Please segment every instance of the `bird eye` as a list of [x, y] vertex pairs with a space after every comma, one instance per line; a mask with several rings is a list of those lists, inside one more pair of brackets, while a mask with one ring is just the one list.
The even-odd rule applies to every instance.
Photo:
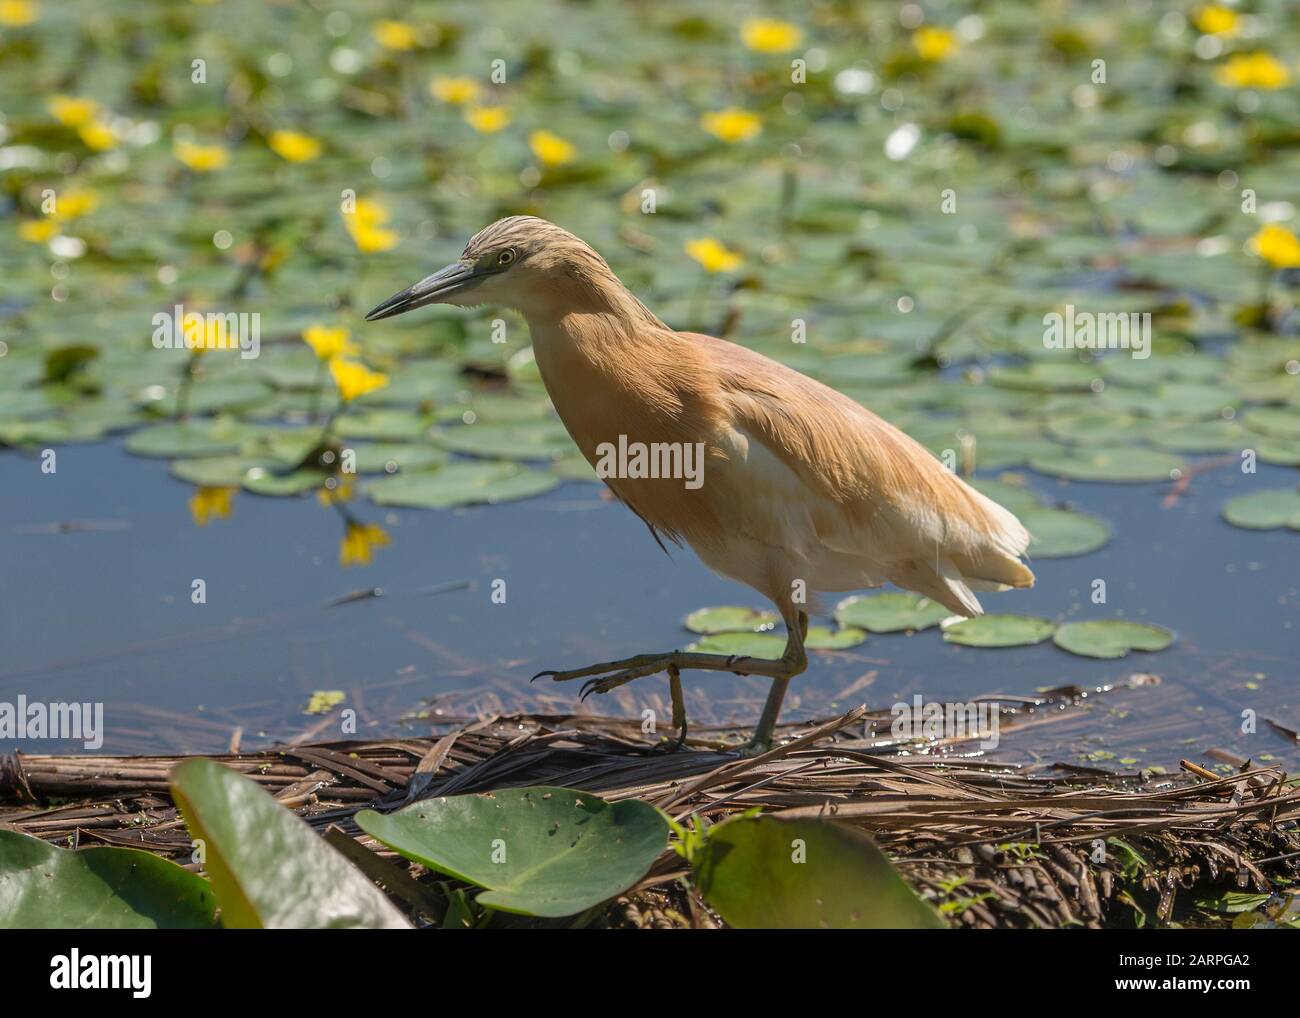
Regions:
[[506, 249], [499, 254], [497, 261], [499, 265], [503, 266], [508, 265], [515, 260], [516, 254], [513, 249]]

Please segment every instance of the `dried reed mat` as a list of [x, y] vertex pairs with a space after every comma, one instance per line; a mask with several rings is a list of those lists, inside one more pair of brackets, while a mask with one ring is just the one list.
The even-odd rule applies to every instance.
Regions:
[[[986, 758], [971, 739], [902, 745], [890, 735], [890, 713], [862, 707], [826, 723], [782, 725], [781, 745], [759, 758], [741, 759], [717, 751], [729, 728], [698, 729], [680, 752], [666, 752], [632, 720], [588, 715], [518, 715], [463, 719], [441, 736], [370, 742], [324, 742], [212, 757], [255, 781], [361, 864], [414, 911], [437, 917], [441, 884], [360, 833], [352, 818], [359, 808], [393, 809], [419, 798], [536, 784], [577, 787], [613, 800], [638, 796], [677, 817], [720, 821], [736, 811], [756, 807], [782, 817], [830, 817], [868, 830], [920, 893], [942, 906], [954, 926], [1041, 927], [1126, 925], [1185, 918], [1192, 899], [1237, 890], [1265, 892], [1300, 875], [1300, 788], [1276, 767], [1258, 767], [1218, 750], [1208, 754], [1232, 771], [1223, 777], [1187, 760], [1178, 775], [1109, 772], [1064, 764], [1014, 764]], [[15, 756], [0, 756], [0, 824], [66, 846], [109, 844], [142, 847], [190, 866], [191, 840], [168, 792], [167, 773], [182, 757]], [[715, 926], [721, 923], [682, 883], [683, 863], [668, 850], [636, 889], [587, 921], [598, 925]], [[1093, 691], [1064, 687], [1008, 706], [1005, 694], [997, 697], [1004, 746], [1019, 728], [1052, 722]]]

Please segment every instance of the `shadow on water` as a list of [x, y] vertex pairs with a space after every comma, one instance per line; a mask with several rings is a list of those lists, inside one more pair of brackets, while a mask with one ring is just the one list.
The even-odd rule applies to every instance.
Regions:
[[[245, 748], [294, 737], [338, 738], [341, 716], [303, 713], [315, 690], [340, 690], [357, 716], [357, 738], [426, 732], [429, 719], [482, 711], [575, 710], [577, 687], [527, 682], [533, 672], [683, 646], [692, 639], [679, 622], [689, 610], [716, 603], [760, 604], [753, 591], [710, 574], [688, 551], [665, 557], [636, 518], [591, 484], [572, 483], [533, 500], [457, 512], [383, 510], [362, 502], [355, 511], [392, 535], [367, 567], [343, 568], [339, 561], [340, 516], [313, 500], [235, 495], [230, 517], [196, 527], [187, 504], [194, 489], [169, 477], [166, 463], [127, 457], [116, 442], [60, 449], [57, 474], [43, 475], [33, 457], [0, 454], [0, 550], [6, 598], [0, 621], [0, 700], [103, 702], [106, 752], [217, 751], [237, 737]], [[1249, 481], [1229, 465], [1198, 476], [1172, 507], [1161, 505], [1168, 485], [1065, 484], [1027, 473], [1036, 492], [1109, 519], [1116, 535], [1103, 550], [1084, 557], [1037, 561], [1035, 590], [985, 596], [985, 608], [1061, 619], [1131, 617], [1176, 629], [1179, 641], [1165, 652], [1106, 661], [1073, 657], [1049, 644], [1003, 651], [945, 645], [938, 633], [876, 636], [851, 652], [818, 653], [788, 700], [790, 718], [824, 715], [864, 701], [878, 708], [921, 693], [927, 700], [963, 699], [989, 691], [1020, 695], [1068, 683], [1095, 688], [1148, 671], [1162, 682], [1097, 698], [1083, 724], [1041, 728], [1015, 738], [1016, 755], [1106, 766], [1170, 766], [1215, 747], [1258, 760], [1298, 761], [1295, 745], [1262, 720], [1298, 727], [1295, 534], [1235, 530], [1218, 517], [1223, 499], [1252, 487], [1285, 484], [1290, 472], [1265, 466]], [[765, 681], [687, 674], [688, 700], [693, 719], [754, 721]], [[635, 682], [589, 707], [635, 715], [649, 706], [666, 718], [666, 680], [656, 677]], [[1095, 578], [1107, 581], [1108, 605], [1093, 605], [1089, 595]], [[1245, 710], [1258, 712], [1258, 733], [1241, 732]], [[77, 744], [43, 742], [39, 752], [78, 751]], [[206, 583], [206, 604], [190, 601], [195, 578]], [[383, 596], [346, 598], [376, 587]]]

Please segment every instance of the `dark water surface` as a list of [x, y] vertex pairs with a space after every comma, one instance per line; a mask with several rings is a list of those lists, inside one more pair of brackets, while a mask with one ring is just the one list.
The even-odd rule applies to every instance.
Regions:
[[[679, 622], [688, 611], [711, 604], [762, 604], [754, 592], [709, 573], [688, 550], [665, 557], [636, 518], [593, 485], [570, 483], [540, 499], [456, 512], [383, 510], [358, 500], [355, 512], [387, 529], [393, 540], [366, 568], [339, 565], [340, 517], [313, 499], [273, 499], [238, 493], [231, 518], [196, 527], [187, 504], [194, 489], [169, 477], [166, 463], [127, 456], [114, 442], [60, 448], [56, 475], [41, 474], [37, 458], [0, 453], [0, 701], [100, 701], [105, 705], [105, 753], [224, 750], [236, 729], [245, 748], [302, 735], [339, 738], [339, 719], [303, 713], [314, 690], [342, 690], [359, 716], [357, 738], [427, 733], [429, 720], [411, 717], [429, 704], [443, 717], [481, 710], [572, 710], [577, 684], [527, 683], [533, 672], [683, 646], [692, 639]], [[987, 610], [1040, 615], [1054, 619], [1132, 617], [1176, 629], [1179, 641], [1165, 652], [1108, 662], [1074, 657], [1048, 644], [1005, 651], [946, 645], [938, 633], [875, 636], [853, 652], [819, 653], [792, 689], [787, 717], [824, 716], [864, 701], [879, 708], [902, 698], [959, 699], [993, 691], [1024, 695], [1070, 682], [1091, 688], [1154, 672], [1162, 683], [1101, 696], [1064, 725], [1042, 725], [1011, 740], [1015, 755], [1105, 766], [1172, 765], [1216, 747], [1244, 756], [1298, 762], [1295, 746], [1262, 719], [1300, 728], [1300, 621], [1295, 533], [1238, 531], [1220, 520], [1219, 507], [1230, 494], [1285, 485], [1294, 473], [1265, 466], [1249, 478], [1230, 465], [1196, 477], [1176, 505], [1161, 507], [1169, 485], [1063, 484], [1027, 473], [1035, 490], [1109, 519], [1116, 536], [1103, 550], [1082, 558], [1037, 561], [1035, 590], [982, 596]], [[691, 712], [699, 720], [755, 720], [766, 682], [696, 673], [686, 675]], [[602, 713], [632, 713], [665, 706], [666, 680], [639, 680], [588, 706]], [[74, 752], [77, 746], [47, 741], [21, 745], [25, 752]], [[327, 606], [352, 591], [375, 586], [384, 596]], [[1095, 577], [1107, 581], [1108, 605], [1092, 605], [1088, 596]], [[1245, 710], [1258, 712], [1258, 733], [1240, 732]], [[206, 582], [207, 604], [191, 603], [191, 583]], [[505, 603], [493, 603], [493, 580], [505, 581]], [[89, 529], [58, 531], [68, 520], [89, 523]]]

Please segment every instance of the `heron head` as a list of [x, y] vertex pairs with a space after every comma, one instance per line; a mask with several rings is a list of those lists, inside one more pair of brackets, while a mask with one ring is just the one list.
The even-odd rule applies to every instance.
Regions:
[[470, 239], [459, 259], [382, 302], [366, 315], [366, 321], [375, 321], [395, 316], [430, 304], [439, 303], [467, 307], [485, 304], [497, 304], [517, 308], [528, 292], [563, 266], [566, 252], [574, 244], [586, 249], [582, 241], [546, 220], [528, 216], [513, 216], [496, 221]]

